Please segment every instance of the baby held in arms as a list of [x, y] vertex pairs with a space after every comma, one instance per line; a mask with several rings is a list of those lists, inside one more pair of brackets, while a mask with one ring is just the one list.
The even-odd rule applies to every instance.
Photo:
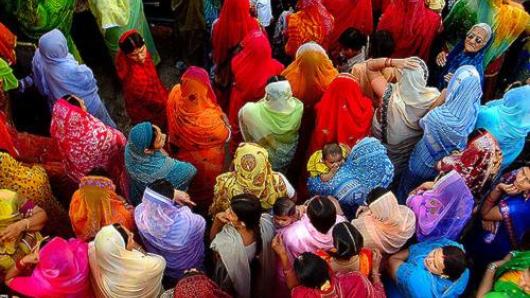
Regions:
[[346, 156], [348, 156], [350, 150], [347, 145], [335, 143], [331, 143], [324, 145], [322, 150], [319, 150], [313, 153], [310, 158], [307, 167], [308, 173], [309, 171], [311, 177], [319, 176], [323, 182], [327, 182], [331, 180], [335, 175], [339, 169], [344, 163]]

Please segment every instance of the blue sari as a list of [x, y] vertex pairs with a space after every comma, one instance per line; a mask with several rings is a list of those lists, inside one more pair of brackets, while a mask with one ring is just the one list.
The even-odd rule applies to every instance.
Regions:
[[409, 249], [409, 256], [406, 262], [399, 266], [396, 275], [396, 281], [398, 290], [402, 297], [413, 298], [442, 298], [459, 297], [465, 291], [469, 278], [469, 270], [467, 269], [463, 272], [459, 279], [452, 281], [448, 279], [444, 279], [429, 272], [425, 266], [424, 261], [427, 256], [432, 250], [446, 246], [454, 246], [463, 249], [462, 245], [451, 240], [442, 238], [437, 240], [428, 240], [412, 245]]
[[402, 204], [410, 192], [421, 183], [434, 179], [438, 173], [435, 167], [436, 163], [444, 157], [449, 155], [456, 150], [463, 150], [466, 146], [468, 136], [475, 126], [479, 110], [482, 93], [480, 82], [480, 76], [473, 66], [466, 65], [459, 68], [453, 76], [449, 84], [445, 103], [429, 112], [419, 123], [424, 132], [422, 137], [413, 150], [406, 170], [402, 177], [397, 194], [399, 200]]
[[336, 197], [347, 215], [351, 214], [353, 209], [360, 205], [365, 203], [366, 197], [370, 191], [377, 187], [388, 187], [393, 178], [394, 170], [393, 164], [387, 156], [386, 149], [377, 139], [371, 137], [367, 137], [358, 142], [354, 147], [344, 163], [331, 180], [327, 182], [323, 182], [319, 176], [309, 178], [307, 183], [309, 192], [313, 195], [328, 195]]

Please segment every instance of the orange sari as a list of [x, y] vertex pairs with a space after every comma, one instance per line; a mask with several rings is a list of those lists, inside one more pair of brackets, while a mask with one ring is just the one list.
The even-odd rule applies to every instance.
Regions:
[[4, 25], [0, 22], [0, 57], [4, 59], [11, 65], [16, 62], [15, 49], [16, 44], [17, 40], [16, 36]]
[[178, 151], [175, 155], [180, 160], [189, 162], [197, 168], [197, 173], [189, 190], [191, 198], [197, 203], [199, 211], [206, 211], [212, 201], [215, 178], [222, 173], [225, 157], [225, 145], [230, 133], [225, 122], [226, 117], [217, 103], [215, 95], [210, 84], [208, 74], [204, 69], [192, 66], [186, 70], [181, 79], [181, 84], [175, 86], [169, 96], [167, 110], [169, 129], [169, 141], [171, 145], [178, 147]]

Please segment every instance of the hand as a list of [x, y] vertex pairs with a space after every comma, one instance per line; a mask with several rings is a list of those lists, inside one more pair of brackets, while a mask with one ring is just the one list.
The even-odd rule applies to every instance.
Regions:
[[189, 195], [185, 192], [179, 190], [175, 190], [173, 199], [177, 204], [182, 205], [196, 206], [196, 203], [195, 203], [191, 200]]
[[283, 241], [283, 237], [281, 234], [277, 234], [273, 239], [271, 245], [271, 246], [273, 250], [277, 255], [281, 257], [283, 256], [287, 256], [287, 252]]
[[483, 230], [493, 233], [497, 232], [496, 231], [496, 223], [497, 222], [493, 221], [482, 220], [482, 226]]
[[26, 226], [26, 220], [21, 220], [7, 226], [5, 229], [0, 232], [0, 241], [8, 241], [17, 239], [25, 230]]
[[447, 61], [447, 55], [448, 55], [445, 51], [441, 51], [437, 56], [436, 59], [436, 64], [440, 67], [444, 67]]
[[21, 262], [26, 265], [33, 265], [38, 264], [39, 260], [39, 257], [37, 252], [33, 252], [27, 255], [22, 258]]
[[427, 182], [425, 182], [412, 191], [409, 195], [409, 196], [418, 194], [428, 190], [431, 190], [434, 186], [435, 182], [429, 181]]
[[331, 167], [330, 172], [331, 173], [336, 174], [337, 172], [340, 168], [341, 164], [337, 164], [339, 163], [335, 164]]
[[401, 69], [414, 69], [419, 67], [419, 65], [416, 59], [414, 58], [407, 58], [405, 59], [398, 59], [392, 60], [393, 63], [396, 68]]
[[217, 213], [214, 220], [219, 222], [223, 224], [225, 224], [229, 222], [229, 220], [227, 216], [226, 212], [221, 212]]
[[379, 273], [381, 264], [382, 256], [381, 252], [377, 249], [373, 249], [372, 252], [372, 273]]
[[516, 195], [521, 193], [522, 191], [513, 184], [511, 184], [499, 183], [497, 186], [500, 190], [507, 194], [511, 196]]
[[453, 76], [453, 73], [449, 73], [444, 76], [444, 80], [447, 82], [449, 82]]

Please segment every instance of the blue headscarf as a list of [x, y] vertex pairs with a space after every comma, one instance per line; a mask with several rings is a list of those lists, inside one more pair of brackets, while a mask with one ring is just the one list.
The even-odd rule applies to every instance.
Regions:
[[437, 85], [440, 90], [447, 87], [447, 83], [444, 78], [445, 75], [449, 73], [454, 73], [460, 66], [467, 65], [471, 65], [475, 67], [480, 76], [482, 84], [484, 83], [484, 76], [485, 68], [484, 61], [485, 53], [494, 40], [491, 27], [485, 23], [480, 23], [473, 26], [468, 32], [468, 33], [475, 28], [483, 28], [488, 34], [488, 38], [484, 47], [477, 52], [473, 53], [464, 52], [465, 39], [459, 42], [448, 55], [446, 64], [438, 76]]
[[109, 126], [116, 128], [116, 125], [109, 115], [98, 94], [98, 88], [92, 71], [85, 65], [79, 65], [78, 63], [68, 51], [67, 40], [61, 31], [55, 29], [46, 33], [40, 37], [38, 47], [34, 55], [32, 63], [33, 80], [40, 93], [48, 98], [48, 103], [51, 110], [56, 100], [66, 95], [74, 95], [83, 99], [87, 108], [88, 112]]
[[526, 136], [530, 131], [530, 86], [526, 86], [515, 88], [507, 92], [502, 99], [492, 101], [488, 102], [485, 106], [481, 106], [476, 125], [477, 128], [484, 128], [496, 138], [503, 153], [503, 162], [501, 168], [505, 168], [511, 164], [523, 150]]

